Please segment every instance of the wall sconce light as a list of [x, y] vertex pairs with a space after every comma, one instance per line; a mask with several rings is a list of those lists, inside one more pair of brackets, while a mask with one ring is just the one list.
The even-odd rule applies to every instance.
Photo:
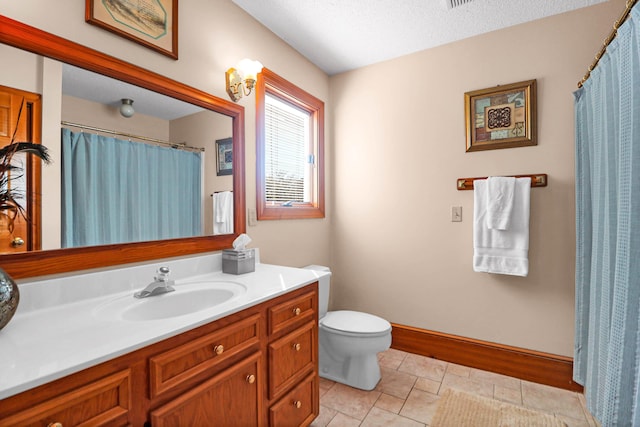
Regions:
[[243, 96], [248, 96], [254, 87], [257, 79], [257, 74], [262, 70], [263, 66], [259, 61], [253, 61], [248, 59], [244, 59], [238, 64], [237, 68], [231, 68], [226, 71], [226, 90], [232, 100], [236, 102]]
[[123, 117], [128, 118], [132, 117], [134, 115], [135, 111], [132, 105], [134, 101], [130, 99], [121, 99], [122, 104], [121, 105], [119, 109], [120, 113]]

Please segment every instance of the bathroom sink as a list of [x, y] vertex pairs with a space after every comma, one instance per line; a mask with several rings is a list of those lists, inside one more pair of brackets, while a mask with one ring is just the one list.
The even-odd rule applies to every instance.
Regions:
[[118, 297], [102, 304], [95, 309], [94, 313], [97, 317], [130, 321], [145, 321], [167, 319], [191, 314], [212, 308], [229, 301], [247, 291], [245, 286], [239, 283], [228, 281], [201, 281], [178, 284], [174, 285], [175, 291], [142, 299], [134, 298], [133, 294]]

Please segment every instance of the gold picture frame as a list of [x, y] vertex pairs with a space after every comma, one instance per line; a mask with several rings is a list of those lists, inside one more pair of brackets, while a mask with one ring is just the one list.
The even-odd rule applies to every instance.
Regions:
[[536, 79], [479, 90], [465, 92], [466, 152], [537, 145], [536, 114]]
[[174, 59], [178, 60], [178, 0], [141, 0], [134, 2], [123, 0], [85, 0], [86, 4], [85, 13], [85, 21], [125, 38], [129, 39]]

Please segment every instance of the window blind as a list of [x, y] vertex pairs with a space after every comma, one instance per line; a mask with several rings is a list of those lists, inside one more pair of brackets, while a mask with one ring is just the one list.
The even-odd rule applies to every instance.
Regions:
[[307, 202], [305, 195], [305, 177], [306, 173], [309, 132], [309, 114], [267, 94], [265, 98], [265, 171], [266, 201], [270, 203]]

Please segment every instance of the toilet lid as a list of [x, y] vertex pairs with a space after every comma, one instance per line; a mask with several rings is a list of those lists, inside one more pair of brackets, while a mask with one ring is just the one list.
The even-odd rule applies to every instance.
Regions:
[[390, 323], [386, 320], [371, 314], [353, 311], [344, 310], [329, 312], [322, 318], [321, 322], [323, 326], [339, 331], [366, 334], [374, 334], [388, 331], [391, 327]]

